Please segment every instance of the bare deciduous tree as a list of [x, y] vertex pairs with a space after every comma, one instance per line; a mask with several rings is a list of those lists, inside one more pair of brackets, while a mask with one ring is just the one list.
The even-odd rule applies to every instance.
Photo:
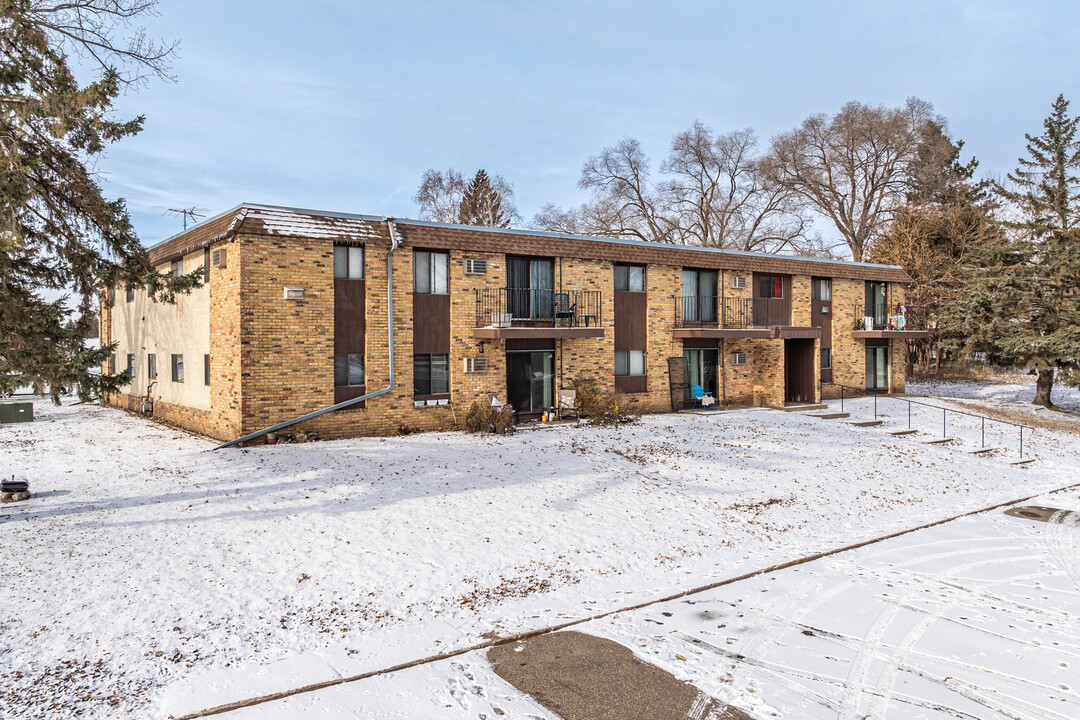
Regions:
[[776, 251], [798, 244], [804, 237], [806, 220], [795, 201], [794, 192], [774, 182], [761, 172], [755, 153], [757, 139], [751, 128], [716, 136], [698, 120], [687, 130], [674, 136], [669, 156], [660, 171], [669, 178], [659, 186], [664, 206], [671, 214], [673, 226], [681, 242], [709, 247]]
[[66, 53], [71, 53], [98, 66], [102, 70], [116, 70], [119, 82], [142, 85], [152, 76], [172, 80], [169, 64], [179, 45], [179, 41], [151, 40], [137, 21], [141, 18], [156, 15], [158, 0], [9, 0], [19, 15], [52, 37], [57, 47]]
[[579, 185], [593, 192], [593, 197], [579, 208], [565, 211], [549, 204], [533, 220], [533, 226], [548, 230], [634, 237], [644, 240], [736, 249], [804, 252], [814, 247], [805, 234], [807, 221], [796, 201], [796, 194], [761, 173], [755, 153], [758, 141], [750, 129], [719, 135], [697, 121], [689, 129], [674, 136], [669, 153], [660, 168], [660, 180], [652, 182], [647, 158], [637, 140], [626, 138], [586, 161]]
[[927, 102], [912, 97], [900, 108], [869, 106], [856, 102], [847, 103], [835, 116], [815, 115], [805, 120], [799, 128], [775, 137], [763, 166], [769, 178], [780, 186], [789, 189], [831, 220], [848, 245], [854, 260], [861, 261], [869, 240], [888, 222], [893, 212], [902, 202], [908, 187], [909, 171], [928, 122], [945, 123]]

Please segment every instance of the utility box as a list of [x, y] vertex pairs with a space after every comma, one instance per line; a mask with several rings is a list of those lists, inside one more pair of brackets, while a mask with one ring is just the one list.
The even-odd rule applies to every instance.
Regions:
[[23, 402], [19, 403], [0, 403], [0, 423], [6, 423], [29, 422], [33, 420], [33, 404], [29, 402]]

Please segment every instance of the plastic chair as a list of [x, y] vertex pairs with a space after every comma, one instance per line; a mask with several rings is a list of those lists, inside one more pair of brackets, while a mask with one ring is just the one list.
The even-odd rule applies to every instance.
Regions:
[[[702, 385], [694, 385], [692, 388], [692, 393], [694, 400], [692, 407], [696, 407], [698, 402], [702, 402], [702, 408], [713, 405], [715, 401], [711, 392], [705, 392]], [[708, 402], [705, 401], [707, 397]]]
[[555, 293], [553, 296], [553, 310], [555, 321], [557, 327], [559, 319], [566, 319], [570, 320], [570, 327], [576, 326], [576, 303], [570, 304], [570, 293]]

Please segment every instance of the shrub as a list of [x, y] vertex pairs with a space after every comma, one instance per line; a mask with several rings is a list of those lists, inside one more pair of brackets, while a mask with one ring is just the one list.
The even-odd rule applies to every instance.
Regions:
[[627, 396], [617, 391], [607, 390], [601, 387], [595, 378], [579, 377], [570, 381], [570, 387], [575, 390], [578, 409], [581, 416], [589, 419], [598, 424], [604, 425], [634, 418]]
[[512, 434], [514, 430], [514, 414], [512, 409], [505, 405], [501, 408], [496, 408], [487, 403], [482, 403], [474, 400], [465, 418], [465, 427], [468, 432], [479, 433]]

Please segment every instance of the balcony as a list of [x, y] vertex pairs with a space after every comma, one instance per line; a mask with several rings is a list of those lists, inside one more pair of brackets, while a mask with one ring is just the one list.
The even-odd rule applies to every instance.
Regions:
[[488, 339], [566, 339], [604, 336], [601, 291], [501, 288], [476, 289], [476, 324], [473, 337]]
[[924, 339], [929, 337], [929, 317], [928, 308], [924, 306], [909, 306], [890, 307], [886, 305], [871, 306], [868, 311], [864, 305], [856, 305], [852, 318], [852, 338], [873, 339], [902, 338], [909, 339]]
[[721, 298], [714, 296], [683, 296], [675, 298], [675, 322], [673, 336], [677, 338], [765, 338], [820, 337], [820, 330], [813, 328], [791, 328], [791, 302], [786, 299], [744, 298]]

